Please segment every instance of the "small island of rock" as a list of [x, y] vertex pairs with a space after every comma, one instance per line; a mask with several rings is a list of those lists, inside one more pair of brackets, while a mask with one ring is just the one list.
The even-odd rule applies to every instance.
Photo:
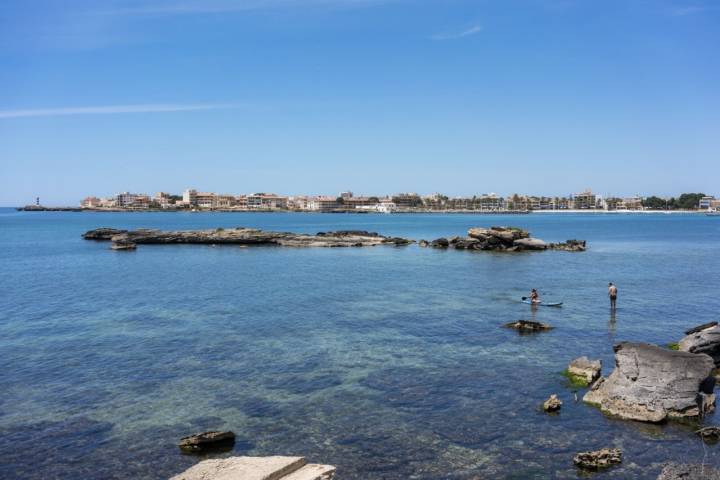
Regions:
[[385, 245], [393, 245], [397, 246], [408, 245], [415, 241], [403, 238], [383, 236], [375, 232], [357, 231], [320, 232], [314, 235], [266, 231], [256, 229], [240, 227], [236, 228], [205, 230], [171, 231], [154, 230], [150, 229], [126, 230], [110, 228], [100, 228], [86, 232], [82, 238], [89, 240], [111, 241], [113, 250], [133, 250], [137, 244], [200, 244], [211, 245], [229, 244], [251, 246], [325, 247], [355, 247]]
[[547, 243], [542, 240], [531, 237], [528, 231], [515, 227], [506, 227], [494, 226], [489, 228], [476, 227], [468, 229], [468, 237], [440, 238], [430, 242], [423, 240], [419, 241], [420, 246], [438, 248], [449, 248], [473, 250], [514, 252], [518, 251], [543, 250], [586, 251], [586, 240], [570, 240], [560, 243]]

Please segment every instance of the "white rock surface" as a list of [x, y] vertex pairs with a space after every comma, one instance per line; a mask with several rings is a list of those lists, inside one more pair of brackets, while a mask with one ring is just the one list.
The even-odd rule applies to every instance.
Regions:
[[182, 473], [171, 478], [170, 480], [280, 480], [288, 475], [301, 469], [307, 464], [306, 460], [302, 457], [270, 456], [268, 457], [232, 457], [221, 459], [204, 460]]

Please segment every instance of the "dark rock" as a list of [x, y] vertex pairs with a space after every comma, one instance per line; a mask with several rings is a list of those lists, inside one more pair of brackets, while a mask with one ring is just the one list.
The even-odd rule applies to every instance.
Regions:
[[619, 449], [613, 448], [603, 448], [603, 449], [596, 451], [581, 452], [575, 455], [573, 461], [575, 465], [581, 468], [592, 470], [603, 469], [622, 462], [622, 453]]
[[127, 233], [127, 230], [123, 230], [111, 228], [104, 227], [89, 231], [83, 234], [81, 238], [88, 240], [110, 240], [114, 236], [122, 234]]
[[692, 328], [684, 332], [685, 335], [690, 335], [715, 326], [719, 323], [715, 321], [712, 321]]
[[665, 465], [656, 480], [720, 480], [720, 471], [707, 465], [689, 464], [681, 464], [672, 462]]
[[449, 245], [449, 241], [445, 238], [439, 238], [435, 240], [433, 240], [430, 244], [430, 246], [434, 248], [447, 248]]
[[537, 322], [535, 321], [519, 320], [514, 322], [510, 322], [504, 325], [504, 327], [516, 329], [522, 332], [524, 331], [528, 332], [543, 331], [551, 330], [553, 327], [548, 324]]
[[208, 431], [181, 438], [178, 446], [182, 451], [192, 453], [199, 453], [217, 449], [224, 449], [233, 445], [235, 441], [235, 434], [230, 431], [221, 432], [219, 431]]
[[421, 239], [418, 243], [419, 246], [422, 247], [428, 247], [430, 244], [427, 240]]
[[714, 426], [710, 426], [699, 429], [694, 433], [698, 434], [705, 442], [717, 442], [720, 438], [720, 427]]
[[598, 379], [582, 400], [588, 403], [599, 406], [603, 412], [626, 419], [653, 422], [659, 422], [669, 418], [698, 417], [714, 409], [715, 396], [711, 393], [705, 393], [714, 381], [711, 375], [714, 365], [712, 360], [708, 355], [667, 350], [654, 345], [628, 342], [614, 346], [616, 367], [609, 377]]

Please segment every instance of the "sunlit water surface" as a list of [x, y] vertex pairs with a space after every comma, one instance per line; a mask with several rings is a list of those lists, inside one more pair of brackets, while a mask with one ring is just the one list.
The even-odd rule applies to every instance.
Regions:
[[[599, 478], [655, 478], [663, 461], [678, 460], [720, 465], [719, 447], [705, 447], [693, 433], [693, 425], [648, 425], [611, 419], [573, 398], [575, 393], [560, 374], [570, 360], [581, 355], [603, 359], [606, 375], [613, 367], [612, 344], [626, 339], [664, 344], [678, 340], [687, 327], [718, 319], [720, 274], [718, 248], [720, 218], [700, 215], [527, 215], [520, 216], [124, 213], [22, 213], [0, 209], [0, 360], [0, 478], [165, 478], [194, 464], [198, 458], [181, 455], [175, 444], [181, 436], [207, 429], [231, 429], [238, 435], [234, 455], [303, 455], [312, 460], [336, 465], [341, 479], [530, 478], [577, 478], [571, 457], [578, 451], [615, 445], [624, 451], [624, 462]], [[336, 249], [255, 248], [196, 246], [140, 246], [136, 252], [112, 252], [107, 243], [81, 240], [83, 231], [101, 226], [176, 229], [246, 226], [294, 232], [363, 229], [415, 239], [462, 235], [470, 226], [517, 225], [546, 240], [587, 239], [590, 247], [586, 253], [550, 252], [511, 254], [424, 249], [416, 246]], [[500, 325], [520, 318], [552, 323], [553, 331], [524, 337]], [[518, 300], [535, 286], [546, 299], [565, 301], [563, 309], [540, 308], [536, 313]], [[553, 392], [565, 402], [560, 415], [540, 413], [539, 404]], [[619, 310], [611, 316], [606, 295], [607, 281], [619, 284]]]

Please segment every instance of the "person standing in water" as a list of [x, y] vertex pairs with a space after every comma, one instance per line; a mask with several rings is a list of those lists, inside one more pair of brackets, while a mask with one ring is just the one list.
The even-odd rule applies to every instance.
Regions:
[[608, 286], [608, 295], [610, 299], [611, 310], [616, 308], [616, 303], [618, 292], [618, 290], [616, 286], [611, 282], [610, 282]]

